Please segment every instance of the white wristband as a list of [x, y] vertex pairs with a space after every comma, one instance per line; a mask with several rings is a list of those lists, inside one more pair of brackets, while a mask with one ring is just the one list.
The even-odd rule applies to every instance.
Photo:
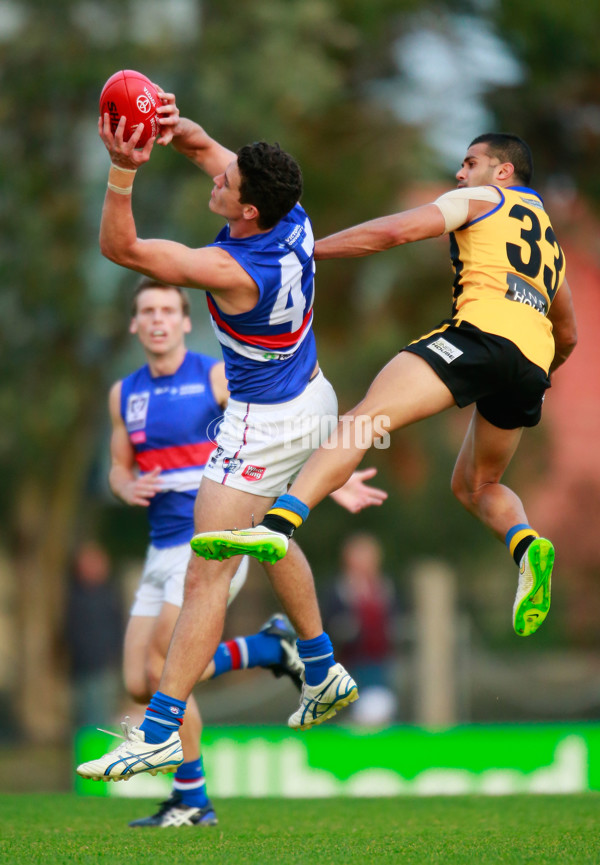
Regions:
[[120, 187], [108, 182], [107, 184], [107, 188], [116, 193], [122, 195], [126, 195], [131, 194], [133, 189], [133, 185], [126, 187]]

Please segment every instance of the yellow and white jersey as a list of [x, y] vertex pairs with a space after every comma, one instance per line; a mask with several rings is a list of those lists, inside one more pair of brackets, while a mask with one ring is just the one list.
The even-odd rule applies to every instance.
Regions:
[[565, 259], [539, 195], [527, 187], [494, 188], [500, 194], [500, 201], [488, 214], [462, 226], [450, 233], [450, 252], [455, 274], [453, 296], [453, 318], [457, 321], [467, 321], [486, 332], [506, 338], [513, 342], [527, 358], [547, 372], [554, 356], [554, 343], [551, 323], [546, 317], [553, 299], [564, 278]]

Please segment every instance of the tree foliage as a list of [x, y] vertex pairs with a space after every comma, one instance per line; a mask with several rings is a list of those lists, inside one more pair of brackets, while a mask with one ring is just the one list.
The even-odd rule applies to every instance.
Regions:
[[600, 8], [593, 3], [580, 5], [575, 9], [563, 0], [534, 0], [525, 4], [512, 0], [490, 5], [489, 18], [525, 70], [520, 84], [491, 93], [489, 102], [502, 128], [518, 129], [531, 145], [535, 155], [537, 177], [546, 183], [550, 180], [577, 188], [599, 208], [600, 204], [600, 174], [597, 170], [597, 155], [600, 142], [600, 59], [594, 37], [600, 26]]
[[[53, 697], [62, 680], [58, 642], [66, 562], [75, 536], [94, 529], [94, 516], [103, 505], [89, 481], [90, 469], [105, 441], [105, 399], [126, 335], [127, 297], [132, 275], [103, 261], [97, 248], [97, 231], [108, 162], [96, 132], [97, 102], [102, 83], [118, 68], [137, 68], [177, 94], [179, 107], [232, 149], [257, 138], [276, 140], [299, 159], [305, 175], [305, 202], [319, 235], [404, 206], [415, 181], [431, 176], [432, 154], [423, 143], [420, 128], [403, 126], [389, 104], [376, 96], [382, 80], [402, 87], [393, 48], [423, 4], [414, 0], [273, 0], [163, 3], [126, 0], [95, 2], [21, 0], [0, 17], [0, 168], [3, 192], [0, 202], [2, 294], [0, 384], [2, 479], [0, 544], [9, 551], [14, 570], [23, 640], [18, 681], [23, 728], [39, 738], [54, 736], [61, 727], [61, 702]], [[528, 72], [523, 84], [494, 93], [489, 101], [503, 124], [519, 127], [532, 142], [545, 172], [566, 172], [600, 198], [600, 175], [592, 170], [597, 148], [598, 56], [593, 39], [600, 14], [590, 3], [575, 16], [558, 0], [507, 3], [430, 3], [427, 9], [485, 17], [504, 35]], [[342, 409], [358, 399], [377, 370], [402, 344], [446, 315], [449, 284], [445, 247], [432, 244], [366, 261], [322, 265], [318, 272], [317, 314], [321, 359], [339, 393]], [[431, 504], [448, 497], [447, 478], [456, 444], [452, 430], [434, 420], [428, 426], [398, 435], [396, 448], [372, 455], [383, 485], [393, 490], [390, 507], [366, 514], [360, 525], [376, 526], [410, 552], [433, 551], [464, 559], [474, 530], [456, 507], [431, 534]], [[134, 206], [140, 235], [173, 237], [194, 246], [210, 241], [221, 225], [206, 207], [210, 184], [170, 149], [157, 151], [137, 182]], [[324, 504], [324, 516], [307, 547], [324, 548], [328, 532], [342, 523]], [[43, 719], [37, 709], [41, 692], [47, 701]]]
[[[400, 181], [406, 144], [391, 113], [370, 104], [366, 83], [386, 71], [398, 15], [412, 3], [382, 3], [376, 11], [369, 2], [325, 2], [321, 0], [204, 4], [83, 3], [64, 0], [50, 5], [25, 0], [11, 8], [15, 14], [0, 46], [3, 92], [0, 108], [3, 132], [0, 148], [3, 194], [0, 206], [3, 301], [0, 335], [5, 350], [0, 361], [0, 403], [5, 421], [0, 432], [0, 453], [3, 461], [2, 540], [13, 561], [22, 644], [16, 678], [23, 729], [43, 739], [61, 728], [59, 633], [67, 559], [75, 536], [90, 530], [96, 504], [88, 488], [89, 469], [101, 444], [106, 392], [113, 373], [113, 360], [125, 336], [123, 288], [132, 277], [102, 261], [97, 250], [97, 233], [107, 160], [95, 131], [98, 97], [103, 81], [118, 68], [137, 68], [176, 92], [183, 112], [199, 120], [217, 137], [233, 148], [255, 138], [277, 139], [305, 165], [308, 202], [317, 224], [334, 225], [341, 205], [346, 222], [391, 203]], [[199, 245], [210, 240], [218, 228], [205, 206], [208, 188], [175, 153], [159, 152], [137, 186], [135, 208], [141, 235], [161, 234]], [[336, 320], [345, 292], [333, 287], [319, 311], [324, 322]], [[40, 688], [45, 696], [46, 712], [39, 714]]]

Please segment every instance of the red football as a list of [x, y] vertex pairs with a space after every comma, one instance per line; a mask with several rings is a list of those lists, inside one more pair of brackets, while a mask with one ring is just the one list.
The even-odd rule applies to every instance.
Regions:
[[121, 116], [125, 115], [127, 119], [124, 137], [127, 141], [140, 122], [144, 124], [143, 132], [137, 146], [141, 147], [152, 137], [158, 135], [160, 130], [155, 109], [161, 104], [156, 88], [146, 76], [134, 70], [120, 70], [110, 77], [106, 82], [102, 90], [100, 98], [100, 115], [109, 114], [111, 129], [114, 134]]

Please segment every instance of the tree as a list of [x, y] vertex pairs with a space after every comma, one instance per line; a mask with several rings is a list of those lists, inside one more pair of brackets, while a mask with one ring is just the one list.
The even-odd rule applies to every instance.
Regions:
[[[112, 363], [126, 334], [122, 285], [131, 284], [131, 275], [103, 262], [97, 248], [97, 231], [107, 163], [95, 131], [97, 101], [102, 84], [117, 68], [137, 68], [178, 93], [183, 112], [197, 118], [231, 147], [257, 137], [277, 139], [305, 164], [308, 200], [317, 225], [332, 227], [342, 206], [345, 222], [362, 217], [392, 201], [411, 142], [400, 137], [395, 117], [371, 100], [367, 84], [387, 72], [397, 14], [416, 3], [289, 0], [285, 3], [188, 3], [188, 21], [179, 21], [170, 9], [154, 7], [148, 12], [132, 1], [85, 4], [69, 0], [48, 4], [25, 1], [14, 7], [13, 29], [0, 45], [3, 74], [11, 86], [0, 103], [3, 132], [0, 147], [3, 182], [1, 219], [3, 313], [0, 329], [5, 350], [0, 361], [0, 403], [5, 421], [0, 434], [3, 480], [1, 545], [8, 551], [14, 575], [20, 647], [14, 685], [20, 730], [39, 741], [64, 736], [65, 672], [58, 645], [67, 563], [75, 535], [89, 528], [96, 504], [87, 485], [105, 414], [105, 395], [114, 371]], [[161, 151], [136, 187], [135, 206], [141, 233], [173, 234], [188, 242], [206, 242], [216, 231], [215, 221], [199, 203], [197, 185], [181, 158]], [[321, 335], [335, 328], [347, 293], [332, 281], [321, 307]]]

